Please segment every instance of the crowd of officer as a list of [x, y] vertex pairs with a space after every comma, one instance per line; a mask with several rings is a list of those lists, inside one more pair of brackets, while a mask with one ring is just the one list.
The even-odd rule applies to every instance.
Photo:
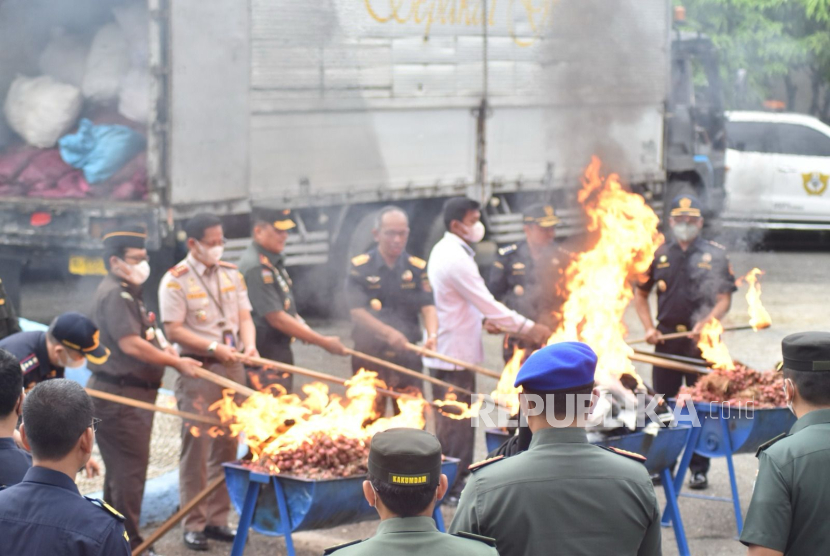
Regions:
[[[469, 419], [436, 418], [436, 438], [422, 431], [389, 431], [373, 441], [364, 493], [383, 519], [376, 537], [343, 550], [343, 554], [383, 550], [412, 554], [412, 542], [424, 549], [507, 554], [660, 554], [659, 516], [651, 482], [638, 457], [609, 452], [588, 444], [579, 414], [566, 426], [553, 426], [537, 414], [539, 400], [592, 393], [596, 356], [585, 344], [563, 343], [541, 349], [557, 326], [565, 297], [564, 272], [574, 256], [554, 241], [557, 218], [552, 205], [533, 205], [523, 213], [525, 241], [502, 248], [486, 282], [474, 260], [475, 246], [484, 236], [480, 205], [468, 198], [455, 198], [444, 204], [445, 234], [425, 261], [406, 252], [410, 224], [404, 210], [392, 206], [379, 211], [374, 231], [377, 247], [351, 259], [344, 292], [353, 324], [355, 349], [437, 378], [475, 392], [475, 374], [440, 357], [419, 357], [412, 344], [470, 363], [484, 362], [482, 331], [505, 335], [505, 361], [517, 346], [535, 352], [524, 363], [517, 378], [528, 443], [514, 456], [472, 465], [474, 431]], [[0, 290], [0, 321], [10, 335], [0, 342], [0, 363], [12, 368], [1, 377], [0, 484], [15, 485], [0, 493], [0, 533], [13, 532], [24, 522], [49, 523], [48, 512], [9, 506], [9, 500], [51, 500], [44, 484], [62, 489], [53, 501], [75, 509], [78, 490], [66, 482], [74, 464], [97, 470], [89, 455], [95, 437], [106, 466], [103, 502], [93, 501], [62, 527], [83, 537], [86, 513], [97, 524], [87, 540], [116, 553], [141, 545], [138, 523], [147, 470], [153, 413], [103, 400], [92, 401], [63, 378], [64, 369], [87, 364], [92, 373], [89, 388], [153, 404], [166, 366], [177, 370], [175, 389], [179, 410], [201, 414], [222, 397], [222, 388], [198, 377], [200, 367], [237, 382], [281, 393], [294, 389], [290, 376], [242, 363], [258, 356], [293, 364], [292, 341], [296, 338], [341, 356], [348, 351], [339, 338], [318, 333], [299, 316], [284, 253], [288, 235], [297, 225], [289, 210], [261, 210], [252, 215], [252, 242], [237, 267], [222, 260], [225, 238], [221, 220], [210, 214], [197, 214], [185, 224], [188, 255], [165, 274], [159, 287], [160, 318], [144, 308], [143, 285], [151, 273], [143, 229], [129, 225], [113, 230], [103, 238], [107, 276], [96, 291], [91, 318], [74, 312], [58, 316], [46, 332], [21, 332]], [[762, 449], [759, 485], [743, 539], [753, 554], [810, 553], [788, 547], [827, 547], [793, 519], [765, 529], [772, 518], [806, 511], [792, 495], [799, 475], [810, 476], [830, 451], [824, 444], [830, 395], [830, 340], [819, 333], [784, 342], [786, 392], [799, 421], [790, 435], [805, 442], [779, 441]], [[703, 221], [698, 200], [683, 195], [672, 202], [669, 241], [658, 250], [647, 276], [637, 287], [635, 307], [657, 352], [699, 356], [693, 339], [662, 341], [659, 335], [679, 331], [699, 332], [703, 324], [728, 312], [735, 281], [723, 247], [700, 238]], [[180, 505], [191, 502], [236, 454], [236, 440], [225, 430], [209, 431], [204, 424], [184, 420], [181, 428]], [[183, 543], [192, 550], [208, 550], [210, 539], [230, 543], [236, 531], [228, 525], [230, 505], [226, 489], [219, 489], [196, 505], [184, 519]], [[429, 518], [436, 500], [460, 504], [451, 528], [460, 539], [439, 534]], [[422, 389], [422, 384], [355, 356], [351, 366], [376, 371], [392, 390]], [[659, 393], [675, 394], [683, 378], [670, 370], [654, 367], [654, 387]], [[449, 486], [440, 472], [440, 454], [460, 459], [459, 479]], [[708, 461], [693, 460], [691, 487], [706, 488]], [[653, 324], [646, 297], [656, 285], [658, 298], [657, 326]], [[57, 395], [72, 401], [51, 415], [44, 414]], [[394, 477], [418, 477], [418, 491], [403, 486]], [[829, 500], [813, 490], [814, 505]], [[386, 412], [386, 399], [378, 398], [378, 413]], [[434, 386], [433, 395], [441, 399], [448, 391]]]

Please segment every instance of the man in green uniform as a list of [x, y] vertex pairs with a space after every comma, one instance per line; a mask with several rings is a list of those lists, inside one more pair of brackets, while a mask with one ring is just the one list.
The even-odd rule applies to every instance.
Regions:
[[784, 389], [788, 405], [798, 419], [788, 434], [780, 436], [761, 446], [756, 454], [759, 460], [759, 469], [752, 498], [740, 540], [749, 547], [747, 556], [807, 556], [830, 554], [830, 533], [827, 528], [830, 514], [830, 482], [826, 479], [830, 467], [830, 332], [806, 332], [789, 335], [782, 341]]
[[[101, 341], [110, 348], [111, 354], [105, 361], [90, 361], [88, 365], [92, 375], [87, 386], [93, 389], [155, 405], [165, 368], [169, 366], [188, 376], [192, 376], [191, 367], [201, 365], [196, 361], [179, 355], [158, 330], [155, 314], [147, 312], [142, 299], [143, 286], [150, 273], [149, 258], [145, 247], [146, 231], [140, 226], [122, 226], [106, 234], [103, 239], [105, 263], [108, 273], [96, 290], [93, 300], [93, 320], [100, 329]], [[142, 544], [143, 540], [139, 532], [139, 522], [149, 459], [154, 413], [103, 399], [95, 399], [95, 416], [102, 420], [97, 435], [97, 442], [106, 467], [103, 498], [125, 516], [125, 526], [133, 549]], [[151, 546], [146, 552], [147, 556], [156, 554]]]
[[642, 456], [589, 444], [584, 428], [591, 410], [597, 356], [585, 343], [563, 342], [540, 349], [528, 358], [517, 375], [515, 387], [521, 386], [520, 403], [533, 435], [529, 450], [508, 458], [501, 456], [470, 466], [473, 472], [464, 489], [450, 531], [462, 530], [495, 538], [498, 551], [502, 555], [641, 556], [661, 554], [660, 509]]
[[[295, 338], [316, 345], [335, 355], [345, 355], [344, 346], [337, 336], [324, 336], [311, 329], [298, 313], [292, 289], [293, 283], [285, 267], [284, 251], [290, 230], [297, 227], [290, 210], [280, 210], [256, 210], [253, 214], [253, 241], [240, 260], [239, 268], [248, 287], [248, 295], [253, 309], [252, 313], [256, 329], [257, 343], [262, 357], [289, 364], [294, 364], [291, 342]], [[247, 368], [249, 386], [261, 391], [277, 383], [291, 393], [294, 376], [272, 369]]]
[[[490, 272], [488, 286], [495, 298], [527, 318], [544, 324], [555, 330], [559, 320], [558, 314], [564, 301], [562, 279], [571, 255], [555, 242], [555, 226], [560, 222], [551, 204], [536, 204], [525, 210], [523, 214], [525, 240], [501, 248]], [[504, 339], [503, 350], [504, 361], [508, 362], [512, 358], [515, 347], [534, 350], [542, 346], [507, 334]]]
[[386, 556], [434, 556], [452, 554], [476, 556], [498, 556], [493, 546], [494, 539], [463, 532], [450, 535], [439, 532], [432, 517], [435, 505], [448, 490], [448, 478], [442, 472], [442, 448], [436, 437], [423, 430], [404, 428], [397, 428], [378, 433], [372, 439], [368, 462], [368, 478], [363, 484], [364, 496], [369, 504], [376, 508], [381, 520], [375, 536], [363, 541], [355, 541], [327, 549], [325, 555], [337, 552], [337, 556], [353, 556], [382, 554]]

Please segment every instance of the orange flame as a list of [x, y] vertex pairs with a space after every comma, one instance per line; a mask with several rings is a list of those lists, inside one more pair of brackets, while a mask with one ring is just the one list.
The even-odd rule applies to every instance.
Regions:
[[[474, 402], [471, 405], [458, 401], [455, 393], [448, 392], [444, 400], [434, 400], [434, 404], [438, 406], [441, 414], [452, 419], [459, 420], [472, 418], [478, 415], [480, 409], [483, 403], [483, 399], [481, 396]], [[448, 408], [447, 412], [443, 408]]]
[[190, 434], [195, 437], [197, 438], [201, 436], [201, 432], [199, 428], [195, 426], [191, 426], [189, 430]]
[[317, 382], [302, 386], [305, 398], [292, 394], [274, 395], [275, 391], [255, 393], [238, 405], [231, 390], [225, 390], [223, 398], [210, 406], [229, 427], [233, 437], [245, 432], [245, 439], [256, 461], [262, 460], [274, 472], [280, 472], [277, 468], [268, 465], [268, 461], [282, 451], [314, 443], [317, 437], [337, 438], [341, 437], [363, 441], [369, 440], [374, 433], [394, 427], [425, 428], [424, 411], [427, 405], [421, 394], [403, 396], [396, 401], [401, 413], [392, 417], [378, 419], [373, 405], [377, 394], [376, 388], [385, 388], [385, 384], [376, 378], [378, 373], [361, 370], [346, 383], [347, 388], [345, 397], [329, 393], [327, 385]]
[[712, 364], [713, 368], [724, 370], [733, 370], [735, 366], [728, 349], [726, 345], [722, 340], [723, 327], [719, 320], [713, 319], [705, 324], [701, 330], [698, 345], [704, 359], [708, 362]]
[[600, 383], [616, 378], [625, 373], [638, 376], [628, 356], [633, 352], [623, 339], [627, 331], [622, 322], [623, 315], [633, 296], [631, 283], [646, 273], [663, 238], [657, 229], [660, 220], [642, 196], [625, 190], [615, 173], [603, 178], [600, 173], [601, 161], [594, 156], [582, 180], [583, 187], [577, 195], [586, 215], [588, 232], [597, 240], [592, 248], [576, 256], [566, 270], [567, 301], [563, 305], [560, 325], [550, 338], [548, 344], [564, 341], [584, 341], [596, 351], [599, 358], [595, 380]]
[[771, 326], [771, 319], [770, 315], [761, 302], [761, 287], [757, 276], [764, 275], [763, 271], [755, 267], [743, 278], [749, 285], [746, 295], [746, 299], [748, 303], [749, 323], [755, 331]]
[[521, 387], [518, 388], [514, 387], [515, 380], [524, 358], [526, 350], [519, 348], [515, 348], [511, 359], [505, 366], [497, 386], [491, 395], [494, 399], [496, 404], [500, 405], [508, 409], [512, 415], [516, 415], [519, 410], [519, 406], [518, 393], [521, 392]]

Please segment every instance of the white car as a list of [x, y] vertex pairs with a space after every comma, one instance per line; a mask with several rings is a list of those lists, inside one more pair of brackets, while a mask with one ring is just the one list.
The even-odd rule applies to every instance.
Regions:
[[735, 225], [774, 229], [805, 229], [830, 230], [830, 127], [815, 118], [800, 114], [735, 111], [727, 113], [727, 143], [725, 188], [727, 197], [726, 206], [722, 215], [724, 226]]

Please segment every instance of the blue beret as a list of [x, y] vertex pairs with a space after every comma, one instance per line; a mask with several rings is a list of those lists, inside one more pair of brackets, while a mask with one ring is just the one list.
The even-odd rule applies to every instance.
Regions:
[[593, 382], [598, 358], [596, 354], [587, 344], [580, 342], [562, 342], [542, 348], [531, 355], [522, 366], [517, 375], [514, 386], [519, 386], [536, 391], [549, 392], [571, 389], [589, 385]]

